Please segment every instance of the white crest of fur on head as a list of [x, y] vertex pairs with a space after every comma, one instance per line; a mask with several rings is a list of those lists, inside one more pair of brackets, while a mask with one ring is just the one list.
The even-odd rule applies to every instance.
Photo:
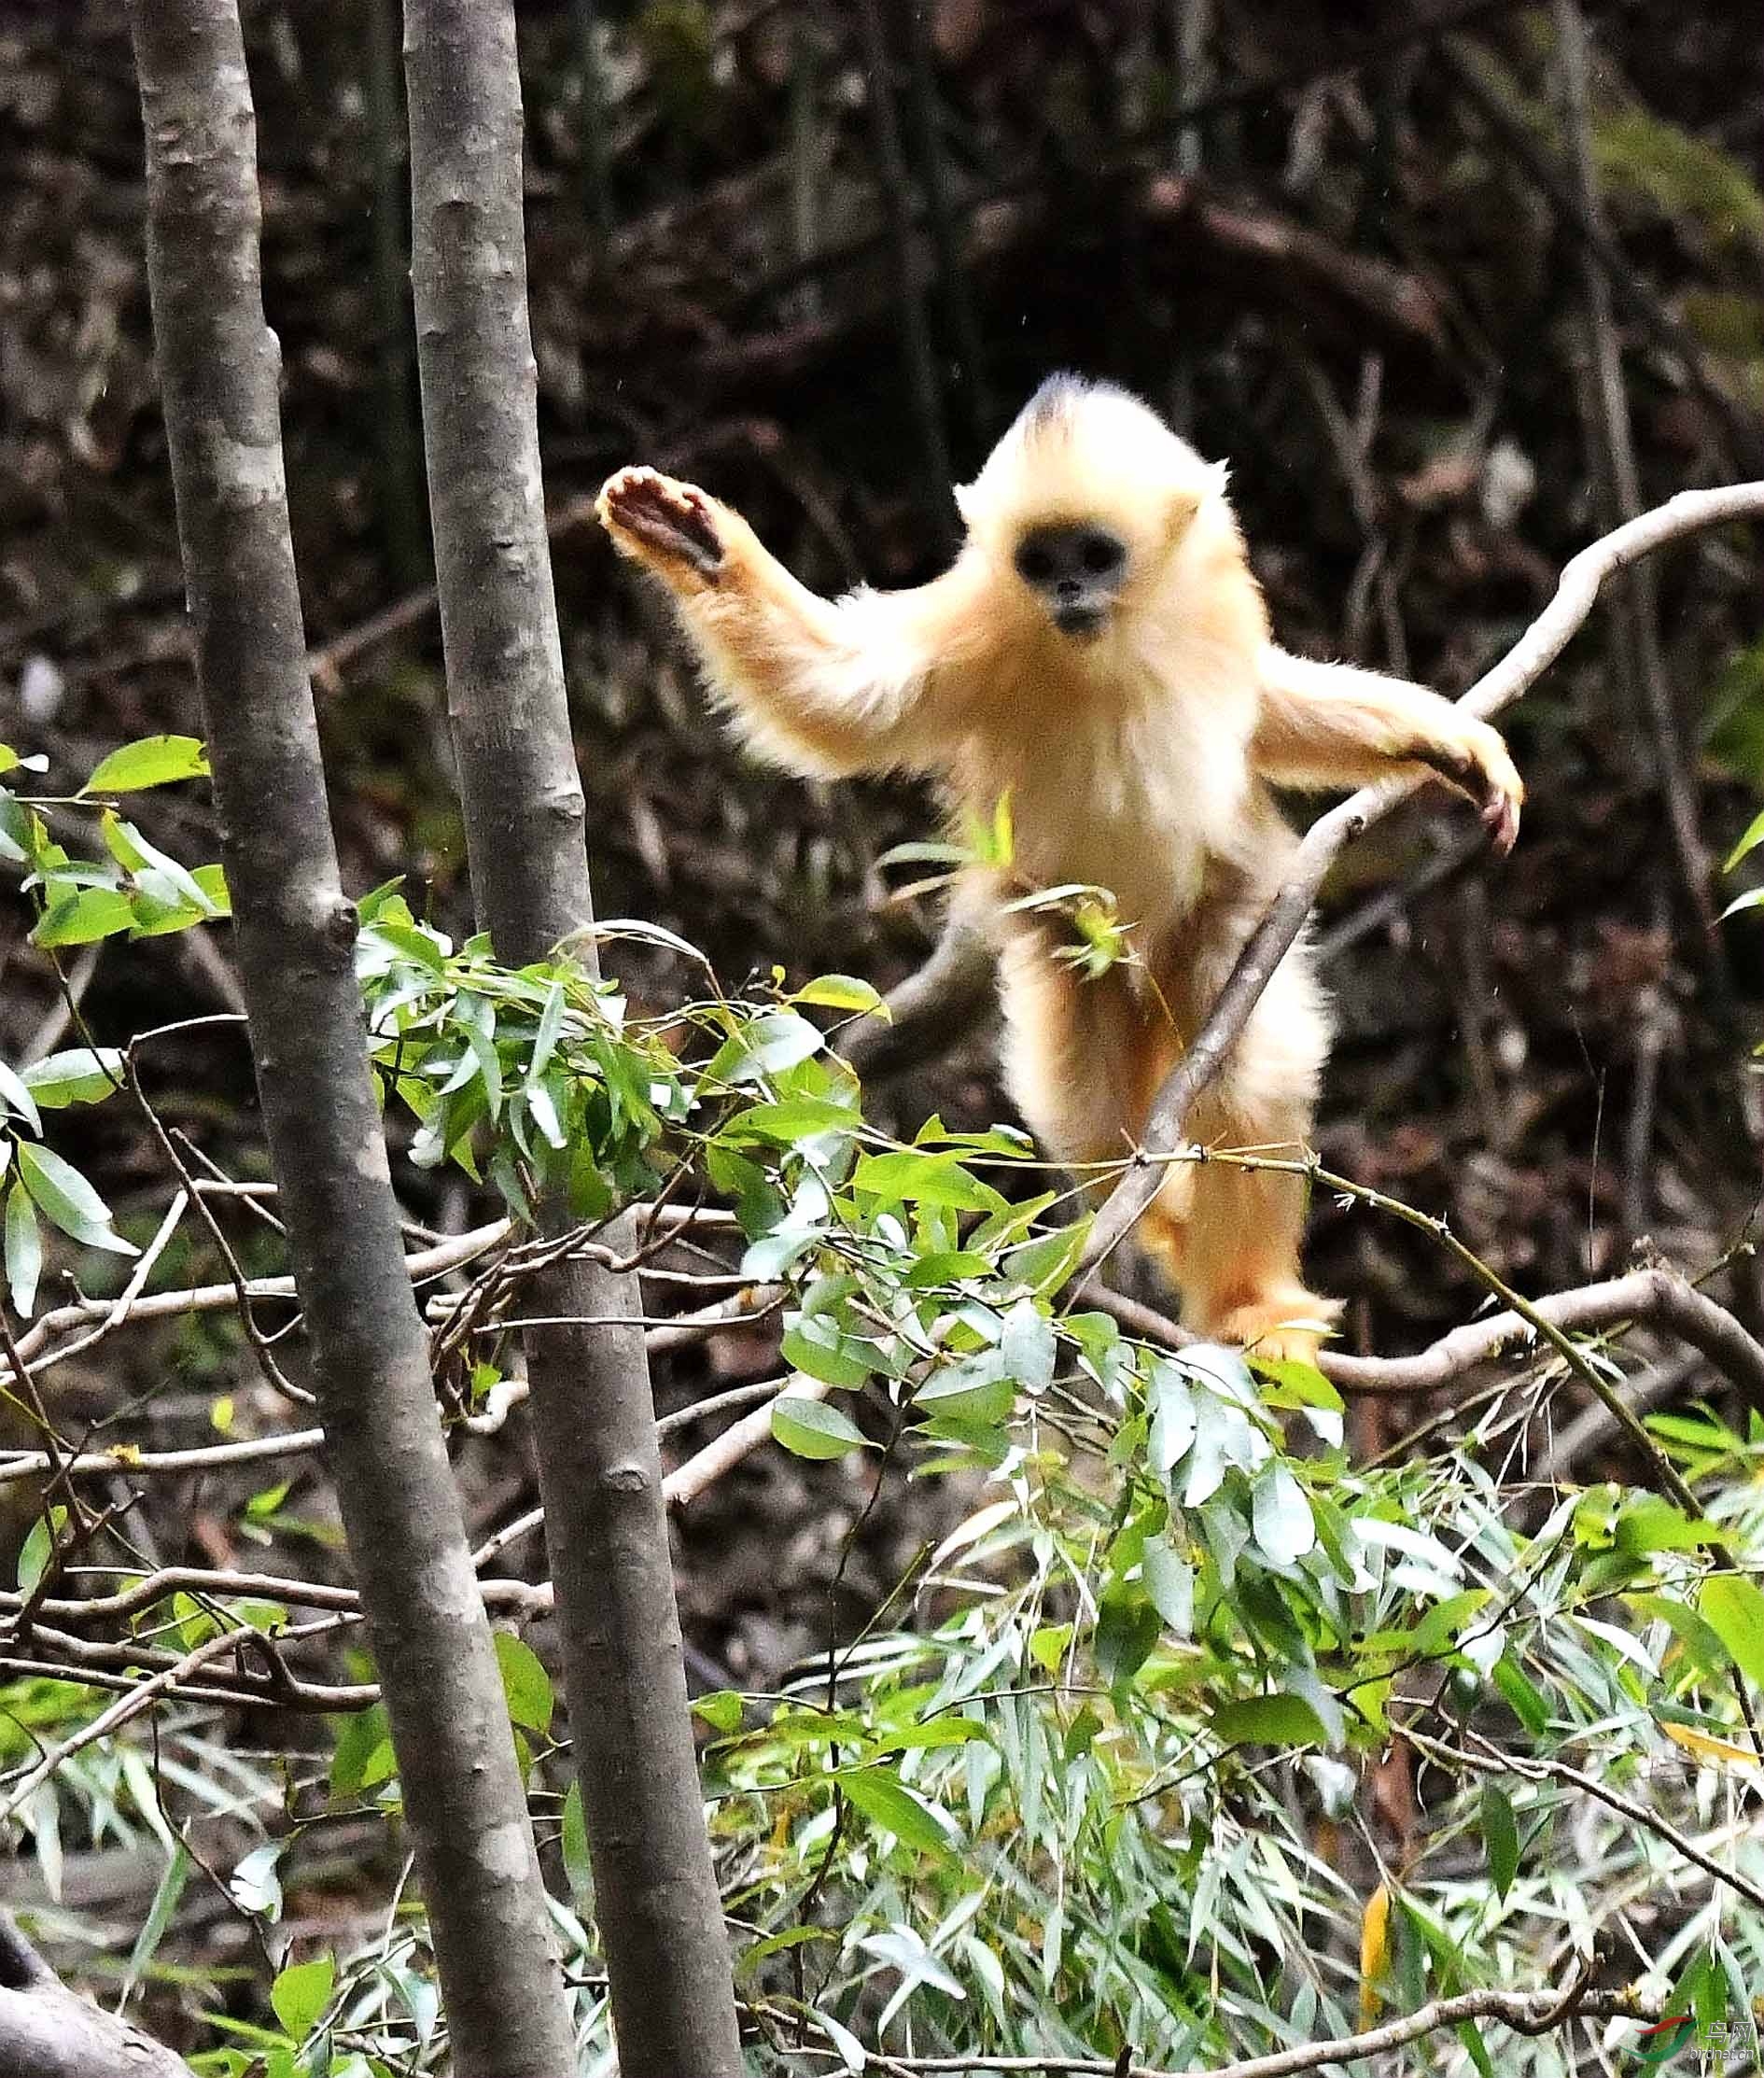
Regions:
[[1053, 522], [1093, 520], [1111, 526], [1141, 548], [1167, 540], [1211, 498], [1224, 498], [1225, 465], [1207, 462], [1139, 398], [1111, 384], [1063, 373], [1044, 382], [995, 447], [973, 483], [956, 489], [957, 503], [973, 540], [986, 547], [1005, 550], [1027, 527]]

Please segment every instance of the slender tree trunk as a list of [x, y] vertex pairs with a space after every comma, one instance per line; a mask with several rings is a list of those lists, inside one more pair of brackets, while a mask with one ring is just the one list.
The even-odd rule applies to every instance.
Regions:
[[[522, 209], [522, 120], [513, 13], [508, 0], [407, 0], [405, 46], [413, 182], [413, 274], [421, 385], [445, 656], [477, 908], [503, 962], [532, 962], [593, 920], [581, 792], [570, 736], [542, 502]], [[741, 2069], [726, 1935], [707, 1842], [687, 1701], [647, 1360], [639, 1327], [535, 1328], [527, 1340], [532, 1410], [570, 1715], [623, 2078], [735, 2078]], [[537, 1313], [567, 1317], [641, 1314], [637, 1281], [581, 1262], [558, 1263], [532, 1297]], [[567, 1207], [549, 1207], [552, 1230], [568, 1226]]]
[[278, 345], [262, 319], [254, 120], [235, 0], [130, 0], [147, 133], [148, 274], [187, 586], [260, 1098], [309, 1337], [329, 1460], [385, 1695], [450, 2020], [455, 2069], [464, 2078], [560, 2078], [573, 2068], [572, 2029], [553, 1956], [501, 1685], [433, 1399], [426, 1341], [404, 1265], [353, 966], [356, 912], [343, 892], [329, 817], [288, 527], [278, 412]]

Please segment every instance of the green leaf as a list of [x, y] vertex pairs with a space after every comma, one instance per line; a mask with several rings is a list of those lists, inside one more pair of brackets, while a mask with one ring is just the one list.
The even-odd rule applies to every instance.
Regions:
[[522, 1638], [511, 1633], [499, 1630], [494, 1634], [495, 1649], [511, 1720], [516, 1725], [542, 1735], [549, 1733], [554, 1710], [554, 1696], [550, 1676], [537, 1654]]
[[135, 920], [130, 899], [118, 890], [105, 887], [86, 887], [53, 902], [30, 934], [33, 944], [48, 948], [91, 943], [130, 929]]
[[1497, 1783], [1490, 1781], [1484, 1783], [1481, 1801], [1481, 1820], [1490, 1870], [1497, 1895], [1504, 1901], [1519, 1870], [1519, 1847], [1517, 1821], [1510, 1800]]
[[42, 1129], [40, 1114], [36, 1101], [23, 1080], [5, 1061], [0, 1061], [0, 1104], [24, 1119], [33, 1131], [40, 1132]]
[[811, 1460], [836, 1459], [855, 1448], [874, 1448], [852, 1421], [840, 1411], [820, 1401], [795, 1395], [782, 1395], [771, 1404], [771, 1427], [774, 1438], [793, 1453]]
[[780, 1344], [784, 1360], [817, 1381], [845, 1390], [863, 1385], [875, 1368], [874, 1358], [866, 1353], [861, 1341], [844, 1333], [834, 1319], [825, 1313], [805, 1316], [787, 1330]]
[[987, 1425], [997, 1425], [1007, 1419], [1015, 1402], [1015, 1385], [997, 1349], [987, 1349], [942, 1366], [917, 1388], [914, 1402], [917, 1411], [926, 1418], [955, 1419]]
[[1702, 1582], [1698, 1597], [1699, 1610], [1750, 1682], [1764, 1689], [1764, 1593], [1750, 1580], [1731, 1573], [1710, 1577]]
[[1141, 1573], [1147, 1594], [1160, 1617], [1177, 1636], [1186, 1637], [1192, 1634], [1196, 1579], [1193, 1566], [1163, 1537], [1155, 1537], [1147, 1541], [1141, 1557]]
[[847, 1011], [878, 1015], [886, 1020], [891, 1016], [881, 995], [871, 984], [860, 978], [838, 974], [816, 977], [791, 997], [791, 1002]]
[[1760, 811], [1753, 820], [1724, 862], [1721, 869], [1723, 873], [1731, 872], [1737, 864], [1764, 841], [1764, 811]]
[[1709, 1623], [1687, 1604], [1672, 1595], [1636, 1593], [1621, 1598], [1641, 1621], [1659, 1620], [1666, 1624], [1684, 1650], [1693, 1668], [1705, 1678], [1724, 1674], [1728, 1664], [1726, 1650]]
[[757, 1082], [801, 1063], [823, 1047], [824, 1036], [807, 1020], [788, 1010], [761, 1015], [735, 1033], [717, 1051], [704, 1072], [704, 1081], [713, 1086], [724, 1083], [737, 1085]]
[[1336, 1412], [1344, 1412], [1345, 1404], [1339, 1392], [1314, 1365], [1297, 1360], [1262, 1358], [1251, 1353], [1251, 1369], [1267, 1383], [1262, 1397], [1266, 1405], [1277, 1408], [1315, 1408]]
[[374, 1779], [385, 1779], [384, 1776], [372, 1776], [372, 1766], [381, 1748], [388, 1747], [388, 1723], [383, 1705], [376, 1703], [344, 1719], [338, 1732], [337, 1744], [330, 1769], [329, 1789], [334, 1798], [355, 1797]]
[[119, 1048], [79, 1048], [50, 1054], [24, 1070], [21, 1079], [41, 1107], [57, 1110], [77, 1103], [96, 1102], [110, 1095], [120, 1085], [124, 1057]]
[[744, 1698], [735, 1691], [719, 1691], [692, 1699], [692, 1711], [726, 1737], [739, 1732], [744, 1715]]
[[1011, 1249], [1002, 1267], [1013, 1282], [1026, 1285], [1037, 1295], [1047, 1295], [1058, 1288], [1076, 1267], [1089, 1234], [1093, 1216], [1087, 1213], [1079, 1219], [1045, 1234], [1037, 1235]]
[[80, 790], [81, 794], [139, 791], [176, 781], [209, 776], [209, 764], [201, 739], [178, 735], [157, 735], [121, 747], [100, 761]]
[[863, 1121], [856, 1109], [828, 1099], [803, 1096], [752, 1105], [733, 1116], [718, 1134], [721, 1140], [736, 1143], [757, 1141], [786, 1147], [817, 1134], [835, 1130], [849, 1134], [861, 1130]]
[[36, 1143], [20, 1142], [17, 1148], [20, 1179], [39, 1211], [63, 1231], [84, 1244], [128, 1256], [138, 1255], [137, 1247], [112, 1230], [110, 1211], [94, 1188], [77, 1170], [52, 1150]]
[[335, 1960], [330, 1955], [322, 1955], [303, 1963], [294, 1964], [281, 1971], [271, 1987], [271, 2003], [287, 2034], [297, 2041], [303, 2041], [328, 2007], [335, 1982]]
[[906, 1846], [933, 1855], [945, 1856], [959, 1839], [954, 1822], [900, 1782], [894, 1769], [880, 1764], [842, 1773], [835, 1778], [848, 1801], [872, 1822], [892, 1832]]
[[1093, 1647], [1098, 1671], [1111, 1688], [1129, 1681], [1141, 1666], [1157, 1641], [1161, 1627], [1159, 1612], [1140, 1590], [1123, 1588], [1105, 1594], [1099, 1605]]
[[161, 1877], [152, 1903], [132, 1949], [124, 1978], [124, 1998], [152, 1960], [174, 1917], [193, 1863], [186, 1846], [179, 1840]]
[[537, 1083], [551, 1060], [562, 1030], [566, 1006], [565, 993], [561, 984], [554, 980], [548, 986], [536, 1034], [527, 1076], [529, 1087]]
[[5, 1258], [7, 1282], [13, 1305], [22, 1317], [29, 1318], [33, 1313], [42, 1265], [41, 1236], [33, 1204], [21, 1184], [15, 1182], [7, 1197], [5, 1222]]
[[21, 1593], [28, 1594], [38, 1583], [54, 1551], [57, 1538], [64, 1523], [66, 1511], [64, 1508], [55, 1506], [35, 1521], [21, 1546], [17, 1563], [17, 1584]]
[[1290, 1566], [1311, 1551], [1316, 1543], [1315, 1523], [1309, 1500], [1297, 1478], [1282, 1461], [1271, 1461], [1255, 1479], [1252, 1497], [1252, 1519], [1256, 1544], [1267, 1560], [1276, 1566]]
[[1739, 896], [1724, 907], [1716, 920], [1724, 920], [1732, 916], [1764, 906], [1764, 885], [1748, 891]]
[[1545, 1696], [1526, 1676], [1509, 1650], [1497, 1664], [1491, 1678], [1523, 1726], [1534, 1737], [1541, 1736], [1549, 1724], [1549, 1704]]
[[1297, 1695], [1279, 1692], [1225, 1704], [1213, 1713], [1211, 1725], [1215, 1736], [1227, 1745], [1253, 1744], [1289, 1747], [1329, 1743], [1327, 1732], [1311, 1705]]
[[560, 1847], [566, 1873], [573, 1893], [580, 1899], [592, 1895], [592, 1868], [582, 1801], [579, 1783], [572, 1778], [564, 1804], [560, 1839]]
[[915, 1202], [958, 1210], [994, 1211], [1005, 1203], [999, 1192], [962, 1168], [959, 1157], [950, 1153], [928, 1154], [901, 1150], [861, 1158], [852, 1177], [852, 1187], [893, 1202]]

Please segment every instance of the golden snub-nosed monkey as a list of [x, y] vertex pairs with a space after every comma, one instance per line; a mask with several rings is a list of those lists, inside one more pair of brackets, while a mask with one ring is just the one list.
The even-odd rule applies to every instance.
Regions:
[[[1038, 886], [1088, 883], [1112, 890], [1136, 957], [1092, 980], [1057, 957], [1055, 925], [1027, 914], [998, 915], [1009, 1088], [1051, 1152], [1074, 1164], [1118, 1160], [1141, 1130], [1152, 1095], [1206, 1013], [1281, 877], [1295, 842], [1268, 787], [1351, 788], [1404, 766], [1425, 767], [1472, 798], [1502, 852], [1516, 836], [1523, 787], [1498, 733], [1428, 690], [1356, 668], [1299, 659], [1276, 646], [1226, 492], [1224, 466], [1206, 463], [1144, 404], [1118, 388], [1062, 375], [1044, 384], [958, 498], [967, 535], [952, 568], [921, 588], [820, 598], [769, 555], [742, 517], [696, 488], [638, 467], [619, 471], [603, 486], [598, 511], [616, 545], [666, 584], [717, 700], [758, 752], [801, 774], [831, 778], [889, 769], [933, 774], [953, 807], [987, 820], [1008, 789], [1015, 828], [1015, 874]], [[1180, 1287], [1191, 1327], [1273, 1355], [1311, 1357], [1338, 1308], [1305, 1289], [1298, 1268], [1305, 1186], [1296, 1176], [1212, 1163], [1174, 1168], [1141, 1232]], [[1306, 1143], [1329, 1033], [1328, 1010], [1303, 942], [1281, 963], [1191, 1124], [1210, 1146], [1292, 1155]]]

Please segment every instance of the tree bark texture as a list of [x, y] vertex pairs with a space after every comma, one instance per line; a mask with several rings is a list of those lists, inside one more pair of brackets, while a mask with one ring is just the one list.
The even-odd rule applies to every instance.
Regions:
[[0, 1914], [0, 2078], [193, 2078], [188, 2063], [132, 2024], [103, 2010], [63, 1986], [7, 1915]]
[[[540, 958], [593, 920], [581, 788], [570, 733], [541, 493], [536, 382], [525, 291], [521, 105], [513, 12], [508, 0], [408, 0], [405, 46], [413, 192], [413, 272], [427, 465], [446, 667], [476, 905], [501, 961], [518, 965]], [[530, 1397], [572, 1728], [623, 2078], [735, 2078], [741, 2068], [726, 1934], [708, 1846], [685, 1683], [647, 1360], [640, 1328], [564, 1326], [528, 1332]], [[535, 1313], [560, 1317], [640, 1315], [637, 1280], [577, 1260], [554, 1265], [530, 1297]], [[567, 1207], [553, 1203], [545, 1215], [551, 1231], [568, 1226]]]
[[461, 2078], [560, 2078], [573, 2068], [573, 2029], [554, 1958], [501, 1683], [439, 1423], [424, 1332], [406, 1273], [353, 965], [357, 914], [343, 892], [329, 817], [288, 525], [278, 411], [279, 346], [262, 318], [254, 117], [235, 0], [130, 0], [147, 133], [148, 275], [190, 618], [260, 1099], [309, 1338], [329, 1457], [383, 1688]]

